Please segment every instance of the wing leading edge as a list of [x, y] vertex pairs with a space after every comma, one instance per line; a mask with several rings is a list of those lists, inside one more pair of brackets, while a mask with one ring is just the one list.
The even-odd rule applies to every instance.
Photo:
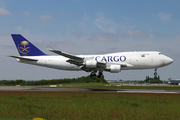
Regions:
[[80, 60], [82, 60], [85, 59], [74, 55], [72, 55], [68, 53], [63, 52], [58, 50], [56, 50], [46, 45], [46, 47], [45, 45], [46, 49], [50, 51], [63, 56], [71, 59]]

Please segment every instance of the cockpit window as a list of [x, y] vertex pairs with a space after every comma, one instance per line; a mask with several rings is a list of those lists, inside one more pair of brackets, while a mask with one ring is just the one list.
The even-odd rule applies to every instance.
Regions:
[[162, 55], [162, 53], [159, 53], [159, 55]]

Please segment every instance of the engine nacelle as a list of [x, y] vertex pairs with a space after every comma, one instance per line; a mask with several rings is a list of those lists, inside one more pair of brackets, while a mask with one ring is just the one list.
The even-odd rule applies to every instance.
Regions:
[[85, 63], [86, 68], [96, 68], [97, 66], [97, 61], [87, 60]]
[[109, 68], [111, 73], [117, 73], [121, 72], [121, 65], [111, 65]]

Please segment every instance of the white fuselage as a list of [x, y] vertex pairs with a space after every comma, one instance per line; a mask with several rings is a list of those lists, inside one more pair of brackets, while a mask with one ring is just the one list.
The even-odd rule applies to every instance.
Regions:
[[[94, 61], [106, 63], [106, 65], [111, 64], [109, 65], [116, 64], [116, 65], [118, 64], [122, 66], [121, 69], [122, 70], [142, 69], [150, 69], [162, 67], [168, 65], [172, 63], [173, 61], [172, 59], [164, 55], [159, 52], [149, 51], [140, 52], [123, 52], [115, 53], [100, 55], [76, 55], [85, 59], [83, 60], [92, 60]], [[70, 59], [62, 56], [24, 56], [24, 58], [37, 59], [37, 61], [32, 61], [20, 59], [17, 58], [18, 63], [19, 62], [36, 65], [52, 68], [63, 70], [69, 70], [76, 71], [81, 70], [80, 66], [79, 66], [65, 62]]]

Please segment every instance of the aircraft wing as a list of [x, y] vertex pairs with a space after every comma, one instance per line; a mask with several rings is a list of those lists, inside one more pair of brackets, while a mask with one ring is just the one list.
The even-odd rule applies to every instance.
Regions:
[[63, 52], [58, 50], [55, 50], [48, 46], [45, 46], [47, 50], [48, 50], [55, 53], [63, 56], [71, 59], [79, 60], [83, 60], [84, 58], [73, 55], [72, 55], [68, 53]]
[[[78, 66], [82, 66], [83, 64], [83, 62], [84, 58], [77, 56], [67, 53], [57, 50], [55, 50], [52, 48], [48, 46], [45, 46], [47, 50], [48, 50], [57, 54], [61, 55], [65, 57], [70, 58], [70, 59], [66, 61], [72, 64], [74, 64]], [[98, 62], [97, 63], [97, 67], [100, 68], [105, 68], [106, 67], [106, 63]], [[87, 68], [84, 66], [80, 68], [83, 70], [86, 71], [91, 71], [94, 69]]]
[[32, 61], [39, 61], [36, 59], [24, 58], [25, 57], [15, 56], [7, 56], [9, 57], [18, 58], [19, 59]]

